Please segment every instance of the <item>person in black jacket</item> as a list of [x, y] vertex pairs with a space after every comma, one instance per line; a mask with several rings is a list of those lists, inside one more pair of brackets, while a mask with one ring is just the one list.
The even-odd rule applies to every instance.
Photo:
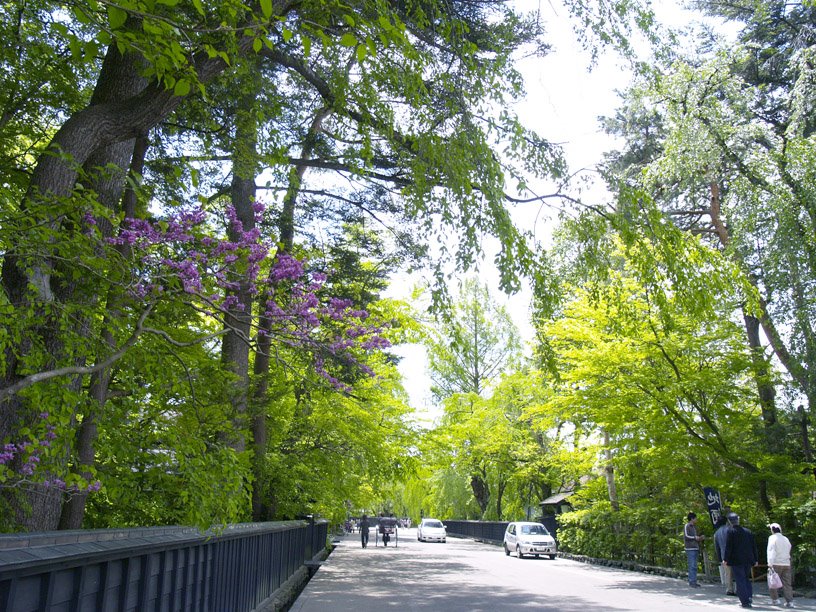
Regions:
[[730, 525], [727, 530], [725, 551], [723, 557], [726, 564], [731, 568], [733, 577], [736, 583], [737, 594], [743, 608], [752, 608], [752, 591], [751, 568], [758, 563], [758, 556], [756, 544], [753, 533], [739, 524], [740, 520], [738, 515], [734, 513], [729, 513], [727, 518]]
[[726, 595], [733, 596], [737, 595], [732, 574], [731, 569], [724, 561], [724, 553], [726, 545], [727, 533], [729, 526], [728, 520], [724, 516], [720, 516], [715, 526], [716, 530], [714, 534], [715, 550], [720, 575], [721, 583], [724, 586]]
[[361, 539], [362, 548], [366, 548], [369, 538], [369, 532], [370, 524], [367, 515], [363, 513], [359, 526], [360, 527]]

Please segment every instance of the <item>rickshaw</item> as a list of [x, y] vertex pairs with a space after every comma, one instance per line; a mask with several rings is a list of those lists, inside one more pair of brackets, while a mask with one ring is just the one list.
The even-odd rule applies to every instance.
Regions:
[[378, 520], [378, 524], [375, 533], [375, 548], [381, 538], [384, 546], [387, 547], [389, 541], [393, 538], [395, 546], [398, 546], [398, 536], [397, 519], [394, 517], [380, 517]]

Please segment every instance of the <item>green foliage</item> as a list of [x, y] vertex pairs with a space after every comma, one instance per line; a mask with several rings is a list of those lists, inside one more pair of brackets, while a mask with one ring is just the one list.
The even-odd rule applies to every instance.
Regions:
[[[503, 206], [503, 173], [493, 153], [498, 138], [474, 120], [474, 114], [519, 91], [510, 53], [529, 38], [522, 22], [490, 5], [465, 10], [431, 3], [413, 7], [315, 2], [287, 7], [283, 15], [271, 4], [133, 1], [110, 5], [80, 2], [56, 17], [51, 5], [19, 5], [17, 24], [3, 22], [7, 39], [17, 43], [4, 56], [3, 100], [9, 102], [4, 154], [25, 163], [3, 165], [4, 182], [15, 186], [2, 207], [3, 298], [2, 374], [9, 385], [28, 375], [54, 375], [61, 366], [93, 365], [119, 347], [128, 348], [112, 362], [110, 392], [99, 404], [88, 397], [98, 372], [74, 373], [70, 399], [34, 382], [30, 394], [4, 396], [16, 410], [3, 427], [3, 435], [22, 436], [35, 394], [49, 392], [45, 405], [59, 407], [68, 424], [60, 441], [67, 454], [53, 463], [54, 475], [78, 468], [71, 429], [94, 420], [99, 428], [97, 472], [111, 481], [104, 498], [89, 514], [94, 525], [127, 521], [127, 507], [158, 523], [231, 520], [246, 515], [248, 462], [237, 441], [247, 438], [246, 416], [226, 390], [236, 386], [209, 335], [219, 333], [218, 310], [197, 300], [219, 301], [216, 279], [204, 278], [200, 295], [189, 299], [177, 278], [156, 278], [160, 271], [146, 259], [129, 260], [127, 249], [112, 249], [105, 239], [118, 231], [122, 214], [163, 215], [198, 202], [211, 211], [223, 205], [223, 165], [207, 161], [222, 151], [233, 153], [238, 129], [257, 125], [252, 141], [270, 135], [261, 152], [278, 176], [292, 175], [295, 150], [314, 152], [354, 181], [370, 176], [367, 190], [340, 189], [303, 207], [304, 226], [348, 239], [321, 259], [335, 295], [371, 304], [383, 286], [383, 276], [396, 262], [362, 224], [361, 210], [402, 221], [441, 215], [452, 224], [464, 225], [459, 265], [472, 265], [482, 232], [506, 234], [518, 249], [526, 248]], [[367, 409], [375, 401], [387, 407], [377, 426], [401, 435], [355, 440], [361, 456], [339, 490], [325, 485], [336, 481], [345, 438], [355, 438], [344, 426], [357, 420], [356, 410], [341, 397], [344, 412], [331, 413], [332, 393], [287, 415], [268, 405], [254, 408], [281, 427], [270, 444], [268, 468], [291, 479], [260, 484], [286, 515], [301, 513], [316, 500], [317, 508], [336, 515], [338, 500], [352, 499], [351, 482], [368, 478], [376, 489], [392, 475], [411, 439], [398, 417], [405, 405], [393, 383], [386, 394], [361, 401]], [[101, 179], [82, 166], [93, 152], [150, 131], [173, 111], [178, 111], [153, 141], [152, 166], [130, 179], [132, 187], [145, 180], [134, 209], [125, 210], [117, 195], [128, 159], [96, 161], [115, 188], [103, 195]], [[281, 395], [325, 392], [307, 367], [320, 351], [293, 350], [285, 338], [276, 338], [271, 348], [280, 358], [280, 380], [297, 371], [305, 384], [286, 382]], [[98, 136], [97, 123], [80, 128], [83, 138], [65, 137], [87, 114], [119, 104], [112, 128], [121, 129], [134, 108], [143, 116], [117, 136]], [[251, 173], [262, 164], [243, 145], [233, 158], [235, 174]], [[154, 248], [150, 255], [180, 263], [184, 241]], [[526, 144], [517, 120], [504, 112], [493, 128], [514, 130], [519, 149]], [[325, 109], [334, 123], [307, 135], [300, 126], [310, 125], [317, 109]], [[32, 96], [41, 108], [20, 105], [20, 93], [46, 91], [43, 82], [56, 88], [53, 98]], [[142, 302], [127, 292], [132, 285], [152, 281], [157, 289]], [[231, 230], [217, 221], [194, 238], [203, 243]], [[509, 255], [505, 269], [511, 278], [524, 267], [525, 256]], [[262, 227], [268, 239], [283, 231], [271, 214]], [[344, 384], [365, 386], [350, 368], [340, 368]], [[192, 152], [202, 160], [181, 166], [172, 156]], [[403, 189], [397, 206], [382, 183]], [[374, 431], [373, 421], [359, 417], [362, 432]], [[95, 76], [94, 105], [84, 108]], [[558, 162], [554, 149], [537, 160]], [[151, 112], [150, 104], [159, 97], [168, 103]], [[383, 306], [373, 318], [398, 314]], [[374, 370], [388, 371], [390, 366], [380, 357]], [[43, 22], [49, 29], [45, 38], [34, 35]], [[62, 54], [82, 69], [54, 60]], [[374, 245], [382, 256], [377, 262], [370, 259]], [[104, 71], [97, 59], [106, 47]], [[308, 488], [305, 472], [317, 475]], [[52, 152], [42, 153], [51, 137]], [[341, 214], [330, 210], [343, 201]]]
[[653, 43], [656, 39], [654, 15], [648, 5], [644, 5], [639, 2], [628, 0], [609, 2], [605, 0], [594, 2], [582, 0], [572, 2], [565, 2], [567, 10], [575, 17], [575, 27], [585, 47], [591, 51], [594, 60], [600, 51], [611, 46], [615, 48], [624, 55], [633, 55], [631, 40], [634, 29], [651, 38]]
[[[701, 314], [687, 312], [680, 301], [665, 295], [661, 309], [653, 308], [652, 293], [622, 275], [612, 275], [606, 288], [597, 289], [594, 298], [580, 290], [573, 291], [574, 299], [566, 304], [561, 315], [545, 328], [560, 372], [560, 381], [551, 398], [534, 412], [536, 417], [568, 421], [590, 445], [597, 444], [602, 431], [611, 436], [613, 460], [623, 497], [672, 493], [690, 485], [722, 484], [735, 497], [752, 494], [759, 478], [766, 478], [782, 495], [787, 488], [784, 479], [802, 480], [792, 465], [781, 479], [775, 471], [782, 467], [762, 452], [760, 421], [754, 393], [746, 381], [752, 366], [738, 329], [720, 310]], [[728, 299], [722, 295], [718, 301], [728, 310]], [[734, 478], [733, 470], [740, 470], [740, 478]]]
[[[813, 26], [813, 7], [775, 2], [759, 3], [748, 0], [725, 5], [717, 2], [696, 2], [707, 13], [741, 23], [738, 46], [709, 40], [700, 53], [685, 59], [671, 53], [671, 61], [654, 65], [625, 96], [625, 106], [610, 125], [615, 132], [627, 138], [627, 149], [613, 159], [614, 177], [651, 195], [644, 210], [631, 205], [624, 210], [627, 225], [656, 229], [656, 209], [677, 229], [696, 234], [734, 263], [734, 282], [741, 284], [749, 301], [747, 311], [761, 318], [770, 345], [793, 385], [813, 403], [812, 380], [803, 374], [812, 368], [813, 327], [813, 282], [816, 259], [813, 196], [808, 178], [813, 174], [813, 113], [808, 111], [813, 89], [811, 44], [799, 35]], [[661, 229], [655, 232], [658, 250], [669, 253], [674, 250]], [[770, 410], [790, 414], [791, 406], [778, 405]], [[671, 279], [678, 286], [688, 278]]]
[[[7, 44], [1, 52], [0, 195], [0, 316], [2, 442], [28, 440], [35, 415], [47, 409], [55, 423], [59, 451], [44, 453], [44, 474], [72, 483], [94, 474], [104, 482], [102, 494], [91, 496], [85, 523], [94, 526], [183, 523], [206, 526], [249, 517], [250, 494], [260, 492], [271, 517], [314, 512], [338, 518], [350, 507], [382, 503], [382, 492], [401, 474], [413, 472], [415, 436], [405, 422], [405, 398], [388, 355], [368, 347], [352, 351], [376, 378], [365, 378], [347, 361], [334, 364], [344, 392], [328, 389], [314, 365], [338, 350], [329, 343], [340, 322], [313, 334], [311, 346], [297, 346], [282, 332], [261, 349], [256, 304], [241, 304], [251, 331], [239, 334], [228, 323], [241, 309], [224, 307], [222, 299], [245, 287], [251, 269], [266, 273], [272, 263], [238, 251], [227, 292], [216, 275], [205, 275], [197, 292], [161, 266], [189, 267], [203, 255], [193, 249], [238, 232], [225, 207], [227, 193], [247, 189], [245, 204], [253, 205], [255, 173], [265, 167], [271, 205], [255, 226], [260, 239], [306, 254], [331, 276], [330, 291], [370, 307], [373, 324], [395, 319], [391, 338], [413, 337], [419, 332], [399, 306], [376, 301], [387, 272], [398, 263], [430, 265], [437, 280], [450, 262], [458, 270], [472, 270], [481, 258], [483, 237], [494, 236], [503, 243], [496, 260], [503, 289], [518, 290], [523, 275], [541, 272], [529, 235], [512, 222], [505, 193], [505, 176], [522, 185], [529, 176], [565, 176], [560, 148], [524, 128], [508, 107], [523, 91], [514, 54], [546, 47], [534, 19], [516, 15], [501, 2], [393, 4], [372, 0], [352, 5], [323, 0], [281, 5], [269, 1], [123, 0], [115, 4], [81, 0], [65, 6], [47, 2], [6, 3], [1, 32]], [[520, 509], [523, 486], [537, 480], [531, 470], [516, 472], [543, 444], [524, 429], [521, 402], [512, 411], [484, 402], [456, 434], [476, 441], [474, 427], [495, 426], [498, 435], [475, 446], [460, 475], [481, 471], [484, 487], [514, 492], [513, 511]], [[129, 215], [168, 231], [172, 214], [202, 205], [210, 224], [139, 254], [129, 242], [111, 245]], [[572, 3], [604, 41], [624, 47], [628, 16], [647, 27], [649, 15], [632, 2], [603, 5], [596, 15], [590, 2]], [[220, 336], [240, 339], [245, 359], [235, 368]], [[364, 224], [370, 218], [393, 233], [398, 254]], [[491, 340], [514, 352], [519, 340], [501, 324]], [[476, 385], [495, 384], [505, 356], [475, 377]], [[276, 303], [287, 304], [287, 286], [247, 288], [272, 295]], [[304, 179], [308, 168], [336, 171], [343, 178], [328, 187], [325, 175]], [[60, 513], [53, 503], [42, 523], [25, 528], [52, 528]], [[250, 445], [257, 424], [269, 425], [269, 439]], [[441, 257], [423, 260], [434, 243], [444, 244]], [[250, 368], [268, 357], [273, 364], [250, 377]], [[515, 401], [517, 390], [502, 390], [504, 400]]]
[[[596, 558], [628, 560], [645, 565], [683, 569], [686, 564], [682, 534], [684, 519], [688, 507], [676, 501], [658, 505], [652, 500], [644, 498], [617, 511], [612, 509], [609, 503], [601, 501], [559, 516], [559, 546], [562, 550]], [[704, 526], [701, 532], [711, 534]]]
[[544, 434], [531, 426], [528, 414], [542, 399], [537, 373], [524, 371], [514, 374], [506, 374], [487, 399], [474, 394], [455, 394], [444, 402], [444, 415], [435, 428], [425, 434], [421, 448], [427, 471], [422, 473], [426, 489], [420, 504], [425, 514], [446, 518], [473, 518], [487, 520], [501, 520], [526, 516], [529, 508], [536, 512], [537, 502], [546, 497], [559, 480], [550, 460], [553, 450]]
[[[226, 394], [228, 376], [214, 367], [202, 347], [194, 345], [185, 349], [170, 350], [157, 338], [138, 346], [119, 367], [112, 390], [127, 389], [127, 396], [110, 398], [103, 414], [97, 416], [100, 435], [97, 446], [97, 473], [103, 484], [101, 494], [90, 497], [87, 521], [93, 527], [190, 524], [205, 528], [249, 519], [248, 513], [250, 472], [248, 454], [235, 451], [228, 443], [231, 416]], [[180, 367], [187, 375], [181, 378], [176, 375]]]
[[0, 98], [3, 110], [3, 119], [0, 123], [0, 173], [3, 177], [4, 188], [0, 200], [1, 207], [16, 207], [27, 187], [32, 169], [54, 132], [57, 124], [87, 101], [94, 73], [98, 68], [98, 58], [92, 43], [92, 33], [80, 23], [66, 22], [48, 2], [5, 2], [3, 6], [3, 18], [0, 22], [0, 36], [5, 43], [0, 51], [0, 64], [3, 76], [0, 80]]

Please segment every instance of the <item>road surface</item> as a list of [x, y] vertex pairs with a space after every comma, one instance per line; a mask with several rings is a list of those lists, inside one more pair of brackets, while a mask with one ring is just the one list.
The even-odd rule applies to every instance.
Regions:
[[[369, 612], [395, 610], [402, 612], [496, 612], [532, 610], [545, 610], [565, 612], [636, 611], [662, 612], [698, 610], [741, 610], [737, 598], [725, 596], [719, 584], [710, 584], [698, 589], [691, 588], [682, 580], [596, 566], [563, 559], [533, 558], [519, 559], [505, 555], [501, 547], [452, 537], [445, 543], [417, 543], [415, 529], [401, 529], [397, 546], [375, 547], [373, 529], [368, 549], [362, 549], [358, 533], [342, 537], [336, 548], [312, 579], [291, 608], [291, 612]], [[772, 606], [765, 588], [754, 597], [754, 610], [781, 610], [782, 606]], [[797, 609], [816, 611], [816, 600], [795, 600]]]

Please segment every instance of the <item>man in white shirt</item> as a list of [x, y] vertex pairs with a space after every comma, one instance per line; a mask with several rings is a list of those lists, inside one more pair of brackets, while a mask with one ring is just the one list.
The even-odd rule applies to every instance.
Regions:
[[[772, 523], [768, 525], [772, 533], [768, 540], [767, 551], [767, 558], [768, 566], [779, 575], [782, 581], [782, 588], [784, 597], [786, 602], [785, 606], [789, 608], [794, 607], [792, 602], [793, 598], [792, 583], [791, 558], [791, 544], [788, 538], [782, 534], [780, 525], [777, 523]], [[773, 588], [769, 590], [772, 604], [776, 604], [780, 603], [778, 597], [778, 589]]]

